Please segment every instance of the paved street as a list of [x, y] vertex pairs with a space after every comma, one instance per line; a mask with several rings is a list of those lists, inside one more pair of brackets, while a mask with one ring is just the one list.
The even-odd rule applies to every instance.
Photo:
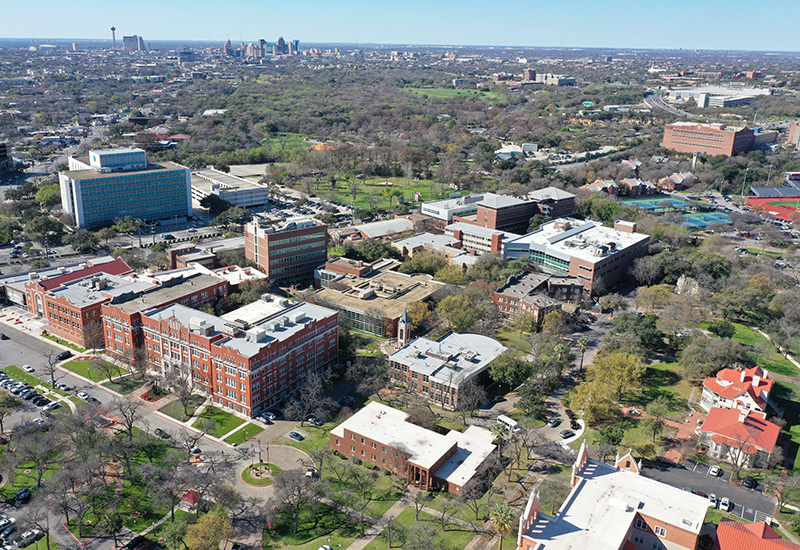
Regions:
[[775, 501], [758, 490], [752, 490], [730, 483], [731, 472], [725, 470], [722, 476], [718, 477], [708, 476], [709, 466], [701, 463], [687, 462], [688, 467], [678, 466], [663, 463], [657, 468], [647, 468], [642, 471], [642, 475], [681, 488], [687, 487], [695, 491], [701, 491], [707, 494], [713, 493], [719, 498], [727, 496], [734, 504], [733, 514], [737, 515], [749, 521], [762, 521], [767, 516], [772, 516], [775, 506]]

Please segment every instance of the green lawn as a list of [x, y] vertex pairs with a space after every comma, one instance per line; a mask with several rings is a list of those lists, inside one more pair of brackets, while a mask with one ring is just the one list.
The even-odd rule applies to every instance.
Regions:
[[[162, 534], [166, 529], [170, 523], [169, 519], [148, 533], [147, 538], [154, 542], [158, 543], [160, 538], [162, 538]], [[195, 514], [181, 510], [175, 510], [175, 521], [180, 522], [193, 523], [195, 518]], [[163, 543], [161, 545], [163, 548]]]
[[118, 379], [112, 382], [107, 382], [101, 385], [105, 387], [124, 395], [126, 395], [134, 391], [144, 385], [145, 381], [144, 379], [138, 379], [129, 376], [120, 380]]
[[49, 538], [49, 550], [60, 550], [61, 547], [51, 538], [53, 537], [46, 537], [40, 539], [32, 545], [27, 547], [30, 550], [48, 550], [48, 538]]
[[670, 363], [666, 362], [648, 366], [642, 381], [644, 387], [642, 400], [637, 400], [636, 405], [642, 406], [659, 397], [663, 397], [667, 399], [670, 405], [669, 414], [675, 415], [685, 412], [688, 408], [687, 402], [692, 389], [690, 383], [681, 377], [677, 363]]
[[525, 333], [510, 327], [505, 327], [497, 331], [496, 336], [501, 343], [510, 349], [526, 354], [531, 352], [530, 334]]
[[188, 416], [184, 413], [184, 408], [180, 401], [176, 399], [158, 409], [161, 412], [182, 422], [188, 421], [194, 414], [198, 407], [204, 403], [206, 399], [205, 397], [198, 395], [191, 395], [190, 403], [187, 408], [188, 412]]
[[[451, 191], [446, 185], [442, 196], [442, 184], [428, 180], [415, 180], [403, 177], [370, 177], [358, 181], [359, 186], [356, 194], [355, 205], [356, 209], [368, 209], [371, 203], [378, 208], [385, 208], [396, 207], [398, 203], [396, 197], [388, 197], [389, 193], [397, 190], [401, 190], [406, 204], [415, 204], [444, 196]], [[350, 180], [341, 176], [335, 187], [331, 187], [330, 179], [325, 178], [314, 182], [309, 190], [318, 197], [332, 198], [349, 206], [353, 205], [353, 198]], [[293, 186], [300, 191], [306, 192], [308, 188], [298, 183]], [[381, 185], [386, 181], [392, 182], [393, 186]]]
[[790, 384], [776, 379], [770, 397], [775, 400], [778, 405], [785, 408], [784, 417], [789, 423], [783, 430], [783, 435], [789, 437], [791, 441], [787, 455], [794, 458], [794, 469], [800, 471], [800, 387], [795, 383]]
[[[62, 367], [94, 382], [102, 382], [107, 380], [109, 378], [101, 371], [93, 367], [90, 361], [71, 361], [62, 365]], [[116, 366], [112, 372], [114, 377], [118, 376], [124, 372], [124, 369]]]
[[298, 448], [311, 456], [317, 449], [328, 448], [330, 440], [329, 435], [329, 431], [334, 426], [330, 423], [318, 428], [307, 424], [301, 429], [309, 434], [303, 441], [296, 441], [283, 435], [276, 443]]
[[243, 481], [252, 485], [269, 485], [274, 482], [274, 478], [282, 471], [279, 467], [273, 464], [268, 464], [272, 478], [257, 478], [252, 475], [251, 471], [254, 466], [264, 466], [265, 463], [257, 463], [244, 469], [241, 475]]
[[761, 249], [753, 248], [745, 248], [746, 250], [752, 254], [757, 255], [763, 254], [764, 255], [773, 257], [778, 258], [783, 256], [781, 255], [783, 254], [770, 251], [762, 251]]
[[88, 350], [77, 345], [55, 336], [51, 334], [43, 333], [42, 336], [54, 342], [58, 343], [62, 345], [70, 348], [81, 353], [86, 353]]
[[265, 527], [263, 538], [263, 550], [316, 550], [325, 543], [338, 550], [347, 548], [361, 533], [349, 524], [348, 518], [337, 512], [331, 507], [321, 503], [317, 508], [315, 517], [307, 508], [301, 513], [297, 533], [292, 533], [292, 525], [284, 518], [273, 524], [272, 528]]
[[[15, 497], [16, 493], [25, 488], [30, 488], [33, 490], [37, 483], [35, 477], [35, 469], [32, 469], [32, 463], [27, 463], [19, 466], [14, 469], [14, 477], [13, 481], [4, 485], [0, 491], [0, 496], [5, 500], [9, 500]], [[45, 470], [42, 476], [42, 480], [44, 481], [62, 467], [58, 464], [54, 464]], [[30, 468], [31, 472], [26, 473]]]
[[27, 373], [15, 365], [10, 365], [3, 368], [3, 371], [10, 377], [20, 382], [36, 386], [37, 385], [42, 385], [50, 388], [50, 385], [45, 383], [34, 375]]
[[264, 429], [263, 427], [253, 423], [247, 423], [246, 425], [223, 440], [227, 443], [234, 445], [239, 445], [261, 433]]
[[[417, 520], [414, 508], [407, 508], [397, 516], [397, 521], [407, 530], [413, 528], [415, 524], [421, 524], [430, 526], [435, 534], [435, 539], [441, 543], [441, 547], [447, 548], [464, 549], [476, 535], [476, 531], [451, 523], [443, 533], [440, 520], [438, 517], [420, 511], [419, 520]], [[364, 550], [389, 550], [388, 542], [383, 538], [379, 536], [366, 546]], [[399, 547], [396, 542], [394, 548]]]
[[208, 430], [208, 434], [214, 437], [220, 437], [231, 431], [245, 422], [245, 420], [215, 407], [207, 407], [193, 424], [193, 426], [200, 429], [204, 429], [203, 422], [210, 421], [214, 423]]
[[732, 339], [744, 345], [759, 348], [766, 351], [759, 358], [757, 363], [764, 368], [770, 371], [787, 376], [800, 376], [800, 370], [784, 357], [776, 351], [774, 345], [762, 335], [755, 330], [745, 325], [738, 323], [733, 323], [736, 329], [736, 331]]
[[494, 102], [502, 99], [502, 95], [498, 92], [492, 91], [466, 90], [462, 89], [438, 88], [417, 88], [407, 87], [406, 90], [417, 95], [425, 96], [437, 99], [449, 99], [458, 98], [473, 99], [477, 101], [483, 101]]

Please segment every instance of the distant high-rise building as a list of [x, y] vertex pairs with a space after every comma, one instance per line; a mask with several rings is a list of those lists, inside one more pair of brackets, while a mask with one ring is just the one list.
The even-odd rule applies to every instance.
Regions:
[[233, 57], [234, 55], [234, 50], [231, 43], [230, 39], [228, 39], [223, 49], [224, 54], [227, 56]]
[[292, 40], [289, 44], [289, 52], [291, 55], [295, 55], [299, 54], [300, 48], [299, 44], [299, 40], [295, 39], [296, 40]]
[[528, 81], [535, 81], [536, 79], [536, 74], [537, 74], [535, 69], [525, 68], [527, 69], [523, 69], [523, 80]]
[[135, 35], [131, 36], [123, 36], [123, 50], [126, 52], [145, 51], [144, 41], [142, 37]]
[[116, 50], [116, 40], [115, 33], [116, 29], [113, 25], [110, 30], [112, 31], [112, 49]]
[[315, 268], [325, 263], [327, 256], [327, 226], [311, 218], [296, 217], [283, 220], [274, 220], [261, 217], [256, 217], [245, 226], [245, 252], [247, 259], [254, 261], [267, 275], [270, 282], [296, 282], [313, 280]]
[[664, 136], [661, 147], [681, 152], [690, 153], [698, 152], [703, 154], [732, 156], [738, 153], [753, 150], [755, 140], [753, 129], [745, 127], [730, 127], [723, 124], [705, 124], [689, 122], [676, 122], [665, 126]]
[[282, 35], [278, 40], [276, 44], [276, 50], [279, 55], [286, 55], [289, 53], [289, 49], [288, 45]]
[[172, 162], [148, 163], [145, 150], [134, 148], [91, 150], [88, 157], [69, 157], [69, 170], [59, 174], [63, 210], [73, 216], [78, 227], [94, 227], [112, 223], [115, 218], [130, 216], [146, 220], [152, 220], [184, 217], [192, 215], [190, 171]]
[[196, 62], [196, 54], [187, 47], [182, 51], [179, 52], [178, 57], [178, 61], [179, 65], [184, 65]]
[[7, 171], [11, 171], [14, 165], [12, 156], [10, 156], [7, 143], [0, 143], [0, 173]]

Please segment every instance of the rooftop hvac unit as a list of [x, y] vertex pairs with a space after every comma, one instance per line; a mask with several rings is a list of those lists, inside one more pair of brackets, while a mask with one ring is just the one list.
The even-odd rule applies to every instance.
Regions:
[[301, 311], [294, 311], [290, 316], [291, 322], [295, 323], [299, 323], [305, 318], [305, 314]]
[[288, 326], [290, 322], [289, 318], [286, 316], [284, 316], [279, 319], [279, 320], [282, 326]]
[[261, 300], [265, 302], [271, 302], [273, 298], [273, 297], [271, 294], [267, 293], [261, 295]]
[[246, 341], [249, 342], [255, 343], [259, 342], [263, 342], [266, 338], [266, 331], [261, 328], [254, 328], [246, 331]]

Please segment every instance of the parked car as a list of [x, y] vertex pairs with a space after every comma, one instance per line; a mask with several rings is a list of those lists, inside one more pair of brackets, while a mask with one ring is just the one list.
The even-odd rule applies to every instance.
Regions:
[[548, 419], [547, 426], [550, 427], [556, 427], [561, 424], [561, 419], [556, 417], [555, 417]]
[[56, 410], [60, 408], [61, 406], [59, 402], [55, 401], [53, 401], [45, 406], [45, 410], [49, 412], [50, 411]]
[[349, 395], [346, 396], [340, 400], [340, 403], [344, 406], [348, 407], [352, 406], [355, 402], [355, 398]]
[[63, 391], [67, 392], [72, 390], [72, 388], [66, 384], [64, 383], [58, 383], [57, 385], [56, 383], [56, 388], [60, 389]]
[[316, 416], [311, 415], [307, 420], [307, 422], [317, 427], [321, 427], [325, 422], [324, 420]]
[[715, 494], [712, 493], [708, 495], [708, 506], [711, 507], [716, 508], [718, 503], [717, 498]]
[[89, 397], [89, 396], [86, 392], [80, 391], [82, 392], [78, 392], [77, 396], [81, 399], [87, 401], [88, 401]]
[[755, 479], [754, 478], [750, 476], [746, 476], [741, 484], [745, 487], [751, 489], [756, 487], [757, 483]]
[[43, 536], [42, 531], [38, 529], [32, 529], [25, 532], [18, 538], [17, 543], [19, 548], [24, 548], [32, 544], [38, 540]]
[[8, 336], [3, 333], [0, 333], [0, 340], [8, 340], [9, 338]]
[[574, 430], [579, 430], [581, 427], [579, 423], [575, 420], [574, 419], [570, 421], [570, 428]]
[[306, 438], [305, 437], [297, 432], [293, 431], [289, 432], [288, 437], [297, 441], [302, 441]]
[[0, 538], [5, 542], [11, 540], [14, 533], [17, 529], [17, 526], [14, 522], [7, 527], [0, 534]]
[[575, 433], [571, 430], [563, 430], [560, 432], [560, 436], [562, 439], [566, 439], [571, 437], [575, 435]]
[[728, 512], [729, 511], [733, 508], [733, 504], [729, 499], [728, 497], [722, 497], [719, 502], [719, 508], [724, 511]]
[[261, 415], [256, 417], [255, 416], [255, 420], [265, 424], [271, 424], [272, 422], [266, 415]]
[[16, 518], [12, 517], [9, 517], [3, 514], [0, 518], [0, 529], [4, 529], [10, 525], [16, 522]]
[[569, 409], [565, 409], [565, 414], [568, 418], [573, 419], [577, 418], [576, 417], [575, 413]]
[[628, 412], [629, 415], [634, 416], [641, 416], [642, 412], [635, 408], [631, 408]]
[[708, 472], [708, 475], [716, 477], [720, 476], [722, 472], [721, 468], [717, 465], [712, 465]]
[[170, 435], [166, 432], [160, 429], [161, 428], [156, 428], [154, 432], [155, 435], [160, 438], [165, 439], [169, 439]]
[[36, 372], [35, 371], [35, 369], [29, 365], [23, 365], [22, 368], [25, 372], [30, 373]]
[[73, 355], [70, 351], [66, 350], [57, 355], [56, 358], [59, 360], [64, 360], [69, 358]]

